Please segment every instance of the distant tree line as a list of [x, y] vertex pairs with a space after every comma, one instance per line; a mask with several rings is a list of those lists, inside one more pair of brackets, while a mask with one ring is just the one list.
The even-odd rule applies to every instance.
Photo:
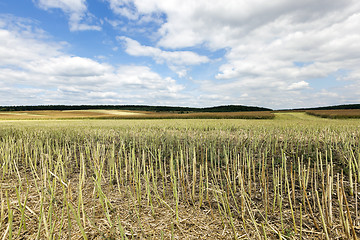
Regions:
[[0, 106], [0, 111], [29, 111], [52, 110], [87, 110], [94, 109], [117, 110], [125, 110], [140, 111], [163, 112], [175, 112], [179, 113], [198, 112], [230, 112], [253, 111], [272, 111], [272, 109], [267, 108], [250, 106], [234, 105], [219, 106], [203, 108], [180, 107], [164, 106], [158, 106], [136, 105], [39, 105], [37, 106]]

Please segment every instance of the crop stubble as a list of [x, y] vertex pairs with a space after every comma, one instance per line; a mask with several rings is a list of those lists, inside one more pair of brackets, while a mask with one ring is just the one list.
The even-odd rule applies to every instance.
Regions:
[[2, 121], [0, 126], [1, 206], [0, 237], [6, 239], [120, 239], [234, 239], [355, 239], [359, 237], [358, 184], [360, 177], [360, 122], [355, 120], [306, 120], [306, 113], [294, 113], [289, 120], [284, 112], [272, 120], [240, 120], [236, 119], [216, 120], [193, 119], [183, 120], [110, 120]]

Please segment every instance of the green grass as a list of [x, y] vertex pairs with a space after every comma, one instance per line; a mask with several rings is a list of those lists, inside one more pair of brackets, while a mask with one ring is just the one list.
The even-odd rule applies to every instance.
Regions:
[[359, 238], [358, 187], [360, 176], [360, 122], [354, 119], [340, 120], [319, 118], [302, 113], [276, 113], [275, 119], [217, 119], [83, 120], [30, 120], [0, 121], [0, 239], [29, 239], [145, 239], [301, 239], [350, 239]]

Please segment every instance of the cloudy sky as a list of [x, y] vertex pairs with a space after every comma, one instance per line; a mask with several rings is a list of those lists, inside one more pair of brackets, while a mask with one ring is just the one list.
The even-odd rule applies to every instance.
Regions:
[[0, 105], [98, 104], [137, 104], [203, 107], [207, 106], [236, 104], [269, 107], [274, 109], [360, 103], [360, 0], [304, 0], [300, 1], [278, 0], [225, 0], [78, 0], [0, 0]]

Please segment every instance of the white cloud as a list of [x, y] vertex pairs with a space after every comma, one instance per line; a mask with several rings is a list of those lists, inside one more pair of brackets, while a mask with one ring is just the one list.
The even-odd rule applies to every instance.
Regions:
[[108, 0], [111, 9], [117, 14], [123, 15], [124, 16], [132, 20], [137, 20], [139, 16], [138, 12], [136, 10], [132, 4], [131, 1], [127, 0]]
[[97, 31], [101, 30], [100, 24], [91, 24], [92, 19], [95, 17], [88, 12], [86, 4], [86, 0], [34, 0], [37, 5], [41, 8], [45, 10], [57, 9], [61, 9], [69, 18], [69, 22], [70, 30], [73, 31], [98, 30]]
[[[116, 66], [91, 59], [63, 53], [61, 43], [50, 42], [48, 36], [34, 24], [23, 20], [18, 24], [0, 17], [0, 78], [10, 84], [8, 78], [25, 85], [34, 80], [33, 86], [45, 90], [45, 86], [56, 86], [54, 91], [47, 90], [44, 94], [56, 99], [74, 94], [82, 101], [91, 98], [89, 94], [107, 101], [126, 101], [122, 97], [115, 97], [114, 93], [128, 97], [133, 96], [134, 101], [141, 102], [151, 98], [156, 103], [155, 95], [164, 103], [175, 102], [188, 105], [208, 105], [212, 103], [260, 105], [277, 108], [326, 104], [326, 97], [330, 103], [360, 102], [359, 64], [360, 60], [360, 2], [355, 0], [330, 1], [326, 0], [313, 1], [309, 0], [299, 1], [277, 0], [272, 1], [258, 0], [249, 1], [241, 0], [220, 1], [216, 0], [169, 0], [165, 1], [151, 0], [104, 0], [119, 19], [103, 19], [125, 36], [117, 38], [125, 44], [125, 50], [129, 55], [150, 57], [160, 64], [165, 64], [180, 77], [189, 77], [181, 80], [187, 89], [173, 79], [164, 77], [147, 67], [134, 65]], [[32, 0], [44, 10], [61, 9], [69, 18], [69, 23], [72, 30], [99, 28], [93, 21], [97, 18], [89, 13], [85, 0]], [[135, 39], [149, 38], [155, 45], [142, 44]], [[194, 49], [211, 54], [205, 56], [188, 50]], [[116, 46], [117, 55], [122, 53]], [[201, 76], [203, 69], [209, 70]], [[222, 52], [225, 56], [218, 56]]]
[[175, 93], [181, 91], [184, 87], [181, 85], [177, 84], [175, 80], [171, 78], [167, 77], [168, 78], [163, 78], [158, 74], [152, 71], [149, 67], [143, 66], [121, 66], [117, 71], [115, 77], [125, 86], [132, 88], [141, 90], [142, 89], [148, 89], [155, 90], [159, 92], [164, 92]]
[[126, 48], [127, 53], [133, 56], [148, 56], [153, 58], [159, 63], [166, 62], [171, 65], [197, 65], [202, 63], [206, 63], [210, 61], [208, 57], [199, 55], [193, 52], [189, 51], [164, 51], [158, 48], [147, 46], [142, 45], [138, 42], [132, 39], [123, 36], [116, 38], [119, 40], [125, 42]]
[[[235, 103], [238, 96], [246, 92], [249, 100], [253, 95], [261, 102], [268, 104], [272, 101], [277, 106], [285, 105], [284, 100], [292, 96], [296, 93], [303, 93], [293, 104], [298, 105], [314, 104], [315, 100], [308, 96], [315, 96], [317, 90], [311, 86], [316, 84], [317, 79], [328, 79], [342, 71], [343, 73], [336, 77], [337, 81], [342, 81], [342, 87], [331, 91], [325, 84], [323, 88], [336, 93], [328, 96], [333, 98], [338, 97], [339, 101], [360, 101], [359, 94], [346, 86], [359, 86], [358, 79], [358, 68], [360, 60], [360, 32], [360, 2], [355, 0], [334, 1], [320, 0], [291, 1], [283, 0], [267, 1], [261, 0], [249, 1], [229, 0], [225, 2], [214, 0], [170, 0], [166, 1], [148, 0], [140, 0], [128, 1], [116, 0], [122, 7], [123, 11], [130, 6], [133, 16], [147, 15], [162, 13], [166, 15], [166, 20], [158, 30], [159, 40], [156, 45], [163, 48], [176, 49], [205, 46], [211, 50], [226, 49], [226, 54], [215, 80], [203, 81], [199, 84], [203, 93], [231, 95]], [[140, 48], [150, 54], [150, 49]]]
[[171, 69], [177, 73], [181, 77], [186, 76], [187, 72], [184, 66], [197, 65], [211, 61], [208, 57], [199, 55], [193, 52], [189, 51], [165, 51], [155, 47], [147, 46], [142, 45], [137, 41], [124, 36], [119, 36], [121, 37], [117, 37], [118, 40], [124, 42], [125, 46], [125, 50], [129, 55], [136, 56], [145, 56], [152, 57], [158, 64], [167, 63]]
[[18, 18], [8, 15], [0, 15], [0, 36], [0, 67], [6, 65], [23, 68], [30, 61], [35, 60], [39, 60], [43, 58], [58, 56], [60, 55], [60, 50], [63, 44], [51, 42], [46, 42], [47, 38], [46, 34], [42, 30], [37, 28], [31, 21]]
[[115, 28], [124, 24], [122, 21], [118, 20], [112, 20], [106, 17], [105, 20], [105, 21], [111, 25], [111, 26]]
[[302, 81], [298, 82], [292, 83], [290, 86], [289, 85], [287, 89], [290, 90], [297, 90], [307, 88], [309, 87], [309, 83], [304, 81]]
[[76, 12], [81, 13], [85, 12], [87, 9], [86, 4], [86, 0], [38, 0], [38, 3], [39, 7], [44, 8], [42, 9], [48, 10], [52, 8], [59, 8], [63, 10], [64, 12], [68, 13], [72, 13]]
[[26, 69], [32, 72], [37, 73], [48, 75], [56, 76], [71, 77], [78, 77], [99, 76], [112, 71], [112, 66], [103, 63], [99, 63], [91, 59], [74, 56], [69, 56], [65, 55], [63, 56], [55, 57], [33, 61], [26, 65]]
[[114, 66], [107, 63], [101, 63], [93, 59], [69, 55], [63, 52], [62, 44], [55, 43], [46, 38], [40, 38], [28, 28], [28, 33], [24, 38], [20, 27], [10, 27], [9, 21], [15, 21], [20, 19], [8, 19], [0, 16], [0, 92], [1, 96], [0, 105], [47, 104], [124, 104], [150, 103], [155, 104], [164, 101], [176, 102], [178, 98], [182, 96], [183, 86], [170, 77], [163, 77], [146, 66], [128, 65]]
[[146, 1], [142, 0], [138, 1], [128, 0], [106, 0], [109, 4], [110, 7], [113, 12], [119, 15], [126, 17], [131, 20], [137, 20], [139, 23], [150, 22], [162, 23], [162, 20], [159, 20], [156, 15], [157, 15], [156, 6], [155, 2], [151, 1]]

